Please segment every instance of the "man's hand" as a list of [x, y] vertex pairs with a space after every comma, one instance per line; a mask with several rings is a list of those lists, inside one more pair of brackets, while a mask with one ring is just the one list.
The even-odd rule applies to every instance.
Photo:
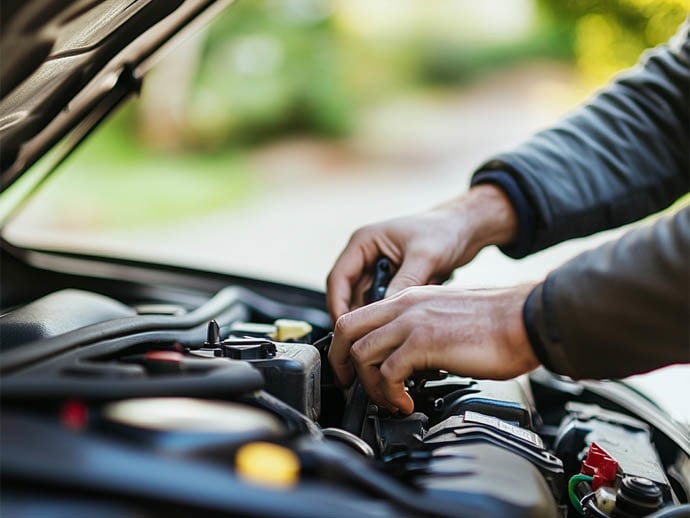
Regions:
[[437, 286], [409, 288], [391, 297], [341, 316], [336, 323], [334, 336], [328, 356], [339, 382], [345, 386], [352, 381], [355, 369], [364, 387], [374, 402], [391, 410], [409, 414], [413, 409], [413, 401], [404, 389], [404, 381], [416, 370], [443, 369], [456, 374], [481, 378], [508, 379], [537, 368], [539, 363], [529, 343], [523, 323], [522, 308], [532, 286], [526, 285], [508, 289], [469, 290]]
[[467, 263], [485, 246], [492, 244], [507, 244], [513, 239], [517, 228], [516, 214], [510, 202], [501, 189], [493, 185], [487, 184], [473, 187], [465, 194], [441, 206], [420, 215], [399, 218], [364, 227], [355, 232], [329, 274], [327, 282], [327, 303], [329, 312], [334, 322], [342, 315], [362, 306], [364, 295], [371, 283], [374, 265], [379, 256], [386, 256], [392, 261], [396, 271], [387, 292], [387, 296], [393, 295], [410, 286], [430, 284], [439, 284], [447, 279], [454, 269]]

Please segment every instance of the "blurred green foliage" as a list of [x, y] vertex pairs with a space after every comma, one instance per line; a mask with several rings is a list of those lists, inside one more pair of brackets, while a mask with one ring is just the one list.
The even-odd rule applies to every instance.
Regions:
[[281, 133], [307, 131], [334, 136], [346, 134], [351, 128], [352, 120], [348, 115], [353, 108], [354, 100], [344, 80], [341, 38], [335, 28], [325, 2], [303, 2], [300, 10], [295, 7], [295, 2], [278, 2], [263, 0], [237, 3], [215, 20], [207, 34], [201, 51], [189, 108], [190, 122], [196, 131], [195, 142], [208, 148], [209, 144], [250, 143], [269, 138]]
[[634, 64], [644, 50], [662, 43], [668, 40], [687, 16], [690, 9], [690, 0], [538, 0], [544, 22], [543, 26], [560, 27], [565, 31], [573, 49], [576, 63], [587, 82], [594, 87], [607, 81], [617, 72]]
[[384, 33], [371, 38], [348, 30], [338, 23], [337, 3], [326, 0], [301, 0], [282, 2], [271, 0], [254, 0], [237, 3], [215, 20], [204, 42], [187, 113], [187, 146], [205, 149], [254, 143], [284, 134], [299, 132], [331, 136], [347, 135], [353, 127], [358, 110], [382, 98], [406, 89], [422, 86], [443, 86], [466, 82], [489, 70], [528, 58], [543, 57], [562, 59], [573, 59], [572, 37], [561, 26], [546, 24], [515, 41], [498, 38], [494, 41], [473, 41], [439, 32], [425, 26], [403, 37], [391, 37]]
[[453, 85], [469, 81], [488, 71], [532, 58], [546, 58], [560, 60], [572, 60], [574, 56], [572, 41], [569, 34], [559, 26], [548, 25], [535, 30], [527, 36], [511, 42], [481, 43], [450, 43], [431, 39], [421, 43], [417, 61], [418, 78], [421, 83], [435, 85]]

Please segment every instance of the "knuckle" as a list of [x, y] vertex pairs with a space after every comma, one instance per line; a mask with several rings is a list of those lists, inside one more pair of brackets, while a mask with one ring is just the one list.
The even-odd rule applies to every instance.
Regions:
[[336, 321], [334, 328], [334, 334], [342, 336], [347, 337], [349, 331], [351, 318], [350, 318], [349, 314], [344, 314], [339, 317]]
[[359, 341], [354, 343], [350, 349], [350, 356], [354, 362], [359, 364], [362, 363], [363, 357], [365, 353], [366, 346], [361, 342], [363, 341]]
[[382, 378], [384, 382], [390, 384], [394, 382], [395, 378], [395, 374], [397, 370], [398, 366], [398, 361], [395, 356], [391, 356], [383, 363], [380, 369], [380, 373]]
[[427, 263], [435, 264], [438, 259], [438, 255], [436, 251], [432, 249], [428, 246], [418, 246], [413, 252], [414, 256], [419, 259]]
[[[400, 297], [404, 302], [410, 304], [414, 303], [419, 300], [421, 292], [421, 288], [418, 286], [411, 286], [406, 288], [401, 292]], [[408, 277], [411, 281], [411, 278], [408, 273]]]
[[408, 310], [403, 313], [396, 319], [396, 323], [399, 327], [400, 331], [407, 337], [413, 332], [417, 324], [417, 318], [414, 311]]
[[407, 340], [412, 347], [418, 347], [424, 345], [428, 337], [428, 331], [421, 326], [417, 325], [410, 332]]
[[350, 350], [351, 358], [356, 362], [361, 364], [367, 362], [367, 358], [371, 356], [372, 353], [375, 353], [377, 341], [381, 334], [380, 329], [377, 329], [360, 338], [354, 342]]
[[371, 225], [368, 226], [360, 227], [352, 234], [351, 242], [360, 242], [369, 240], [373, 232], [373, 229]]

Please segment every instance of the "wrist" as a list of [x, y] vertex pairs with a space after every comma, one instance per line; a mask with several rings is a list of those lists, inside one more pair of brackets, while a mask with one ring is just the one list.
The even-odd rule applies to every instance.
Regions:
[[449, 244], [450, 254], [457, 254], [453, 261], [454, 268], [467, 263], [484, 247], [490, 245], [504, 245], [512, 242], [516, 238], [518, 227], [518, 216], [509, 198], [501, 188], [493, 184], [487, 183], [473, 186], [465, 193], [433, 209], [431, 213], [440, 218], [441, 224], [444, 229], [444, 234], [451, 237]]
[[530, 283], [507, 289], [499, 296], [500, 302], [493, 305], [495, 309], [494, 317], [496, 322], [500, 322], [499, 329], [496, 338], [498, 344], [505, 344], [509, 356], [508, 360], [520, 372], [527, 372], [537, 367], [540, 363], [530, 342], [523, 315], [523, 310], [526, 300], [536, 284]]
[[517, 235], [518, 227], [518, 215], [505, 191], [494, 184], [486, 183], [473, 186], [465, 193], [437, 208], [438, 210], [449, 211], [451, 215], [450, 219], [455, 222], [456, 226], [454, 230], [459, 239], [465, 240], [467, 246], [477, 252], [485, 246], [494, 245], [502, 246], [513, 242]]
[[492, 245], [505, 245], [511, 243], [517, 235], [518, 219], [516, 211], [506, 193], [499, 187], [493, 184], [479, 184], [471, 188], [466, 195], [466, 211], [474, 242], [481, 247]]

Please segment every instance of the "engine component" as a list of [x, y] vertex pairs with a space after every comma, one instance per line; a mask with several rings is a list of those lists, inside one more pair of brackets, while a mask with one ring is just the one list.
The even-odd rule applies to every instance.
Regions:
[[498, 445], [487, 443], [471, 443], [458, 440], [452, 444], [436, 447], [428, 460], [414, 459], [409, 468], [418, 473], [413, 479], [415, 484], [422, 488], [425, 493], [424, 497], [447, 503], [450, 508], [455, 508], [457, 515], [463, 516], [463, 503], [468, 500], [481, 500], [486, 514], [491, 516], [530, 517], [550, 518], [559, 516], [558, 508], [552, 494], [540, 473], [530, 461]]
[[489, 444], [503, 449], [514, 455], [524, 458], [540, 471], [555, 496], [560, 497], [564, 474], [562, 462], [545, 448], [541, 439], [537, 434], [529, 430], [516, 426], [493, 417], [468, 411], [462, 416], [451, 417], [431, 428], [424, 438], [424, 444], [428, 447], [437, 448], [443, 446], [462, 444]]
[[298, 344], [276, 343], [276, 355], [272, 358], [257, 360], [250, 360], [250, 364], [260, 370], [265, 380], [265, 391], [275, 395], [313, 420], [318, 419], [321, 407], [321, 397], [320, 382], [321, 362], [319, 353], [312, 345]]
[[285, 488], [295, 485], [298, 481], [300, 466], [298, 457], [289, 449], [272, 443], [262, 442], [252, 442], [240, 447], [235, 456], [235, 466], [237, 474], [246, 480], [255, 484]]
[[274, 322], [276, 329], [275, 339], [278, 341], [285, 342], [294, 340], [297, 341], [310, 341], [310, 335], [313, 329], [311, 325], [305, 321], [289, 319], [279, 319]]
[[321, 406], [321, 358], [318, 350], [313, 345], [297, 343], [281, 343], [262, 338], [231, 338], [220, 340], [218, 325], [213, 321], [209, 322], [207, 338], [202, 348], [190, 351], [190, 354], [206, 358], [223, 357], [246, 361], [261, 372], [265, 382], [264, 389], [314, 420], [318, 419]]
[[371, 303], [379, 301], [383, 299], [387, 288], [393, 276], [392, 269], [392, 262], [386, 257], [380, 257], [377, 261], [374, 267], [372, 283], [367, 293], [367, 303]]
[[595, 498], [596, 507], [601, 511], [607, 514], [612, 513], [615, 507], [616, 501], [616, 491], [612, 488], [603, 486], [596, 490], [594, 498]]
[[89, 325], [114, 319], [135, 316], [136, 311], [113, 299], [99, 294], [73, 289], [65, 289], [47, 295], [20, 308], [0, 316], [0, 349], [3, 351], [35, 341], [52, 337]]
[[[676, 441], [632, 417], [575, 401], [590, 401], [588, 393], [559, 385], [525, 385], [522, 379], [498, 382], [458, 377], [442, 371], [415, 372], [405, 383], [417, 410], [409, 416], [394, 415], [370, 403], [360, 384], [351, 393], [347, 405], [328, 372], [329, 327], [310, 316], [315, 310], [262, 299], [250, 291], [233, 288], [215, 302], [184, 315], [133, 317], [126, 326], [108, 321], [63, 337], [51, 353], [17, 367], [1, 381], [3, 408], [3, 497], [28, 510], [37, 491], [51, 491], [78, 504], [83, 493], [96, 497], [94, 509], [116, 496], [158, 516], [183, 510], [233, 515], [352, 516], [417, 515], [491, 517], [573, 517], [577, 512], [594, 517], [628, 518], [683, 509], [689, 459]], [[376, 297], [383, 296], [391, 271], [377, 263]], [[321, 396], [327, 403], [318, 421]], [[567, 506], [566, 487], [574, 509]]]
[[272, 342], [267, 340], [246, 338], [234, 338], [223, 341], [218, 349], [214, 350], [214, 355], [220, 357], [222, 356], [238, 360], [262, 360], [276, 357], [277, 350], [276, 345]]
[[262, 410], [231, 402], [221, 402], [187, 398], [145, 398], [121, 401], [109, 404], [103, 407], [100, 428], [106, 432], [130, 437], [138, 443], [145, 442], [162, 451], [183, 452], [228, 450], [250, 441], [259, 441], [279, 438], [285, 434], [286, 428], [277, 418]]
[[588, 450], [586, 458], [582, 461], [581, 473], [592, 477], [592, 488], [596, 490], [603, 486], [613, 486], [618, 472], [618, 462], [602, 448], [593, 441]]
[[641, 477], [652, 481], [661, 490], [664, 502], [672, 502], [672, 491], [660, 459], [651, 441], [650, 428], [643, 422], [623, 414], [603, 409], [596, 405], [573, 402], [566, 404], [567, 415], [562, 422], [554, 443], [554, 450], [557, 456], [564, 460], [566, 473], [575, 473], [579, 471], [579, 464], [593, 442], [604, 449], [608, 455], [617, 461], [622, 476]]
[[641, 516], [647, 516], [660, 508], [662, 504], [662, 494], [660, 488], [651, 480], [641, 477], [624, 477], [616, 495], [616, 502], [613, 516], [617, 518], [633, 518]]
[[[230, 398], [260, 389], [263, 384], [260, 374], [246, 362], [226, 360], [212, 362], [186, 357], [183, 365], [175, 365], [179, 376], [159, 375], [146, 376], [140, 365], [133, 365], [129, 363], [108, 365], [104, 363], [88, 362], [75, 366], [66, 366], [57, 372], [39, 373], [23, 373], [0, 380], [0, 390], [4, 402], [16, 402], [37, 400], [52, 401], [70, 398], [76, 394], [84, 400], [109, 401], [139, 397], [195, 397]], [[102, 376], [104, 372], [113, 371], [121, 375], [123, 367], [134, 376]], [[169, 358], [165, 362], [148, 360], [148, 364], [156, 364], [157, 368], [163, 363], [168, 363]], [[198, 370], [195, 366], [196, 362], [203, 364]], [[88, 369], [91, 365], [95, 366], [94, 370]], [[174, 367], [166, 366], [166, 370]]]
[[228, 335], [240, 338], [248, 337], [265, 338], [281, 342], [296, 341], [307, 343], [311, 342], [311, 335], [313, 328], [309, 323], [302, 320], [298, 320], [281, 318], [277, 320], [272, 324], [239, 321], [231, 324]]
[[322, 430], [322, 432], [325, 438], [339, 442], [346, 445], [362, 455], [366, 457], [373, 458], [375, 457], [375, 453], [369, 444], [359, 437], [345, 430], [337, 428], [326, 428]]
[[[534, 429], [530, 402], [522, 387], [517, 381], [503, 382], [484, 380], [479, 381], [471, 380], [467, 385], [444, 396], [435, 402], [435, 407], [441, 414], [440, 419], [445, 419], [452, 416], [461, 415], [468, 411], [492, 416], [528, 429]], [[434, 386], [438, 388], [444, 384], [451, 386], [458, 378], [454, 376], [448, 376], [445, 380], [434, 382]]]

